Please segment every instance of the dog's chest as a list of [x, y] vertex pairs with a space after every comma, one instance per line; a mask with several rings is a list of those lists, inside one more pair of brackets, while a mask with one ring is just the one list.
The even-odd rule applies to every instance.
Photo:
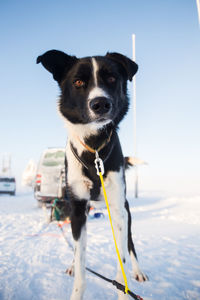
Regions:
[[94, 190], [95, 185], [94, 182], [84, 175], [83, 170], [83, 168], [81, 164], [77, 159], [72, 152], [70, 147], [70, 143], [69, 142], [66, 148], [67, 166], [67, 182], [72, 192], [76, 198], [81, 199], [90, 200], [91, 198], [91, 191]]
[[[102, 194], [102, 189], [100, 179], [99, 177], [93, 174], [96, 174], [95, 163], [94, 166], [92, 180], [90, 176], [87, 176], [87, 170], [83, 171], [83, 167], [71, 151], [69, 142], [66, 148], [67, 166], [67, 182], [70, 189], [74, 196], [79, 200], [84, 199], [89, 201], [93, 200], [94, 201], [99, 201], [103, 199]], [[116, 188], [116, 182], [118, 182], [118, 188], [124, 186], [124, 182], [123, 177], [120, 172], [108, 172], [104, 183], [106, 187], [114, 192]], [[113, 174], [115, 174], [115, 179], [113, 178]], [[79, 150], [78, 152], [79, 156], [80, 154]]]

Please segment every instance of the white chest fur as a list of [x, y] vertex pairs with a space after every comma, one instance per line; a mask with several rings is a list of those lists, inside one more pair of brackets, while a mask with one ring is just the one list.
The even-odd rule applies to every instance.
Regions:
[[70, 146], [69, 142], [66, 147], [67, 165], [67, 169], [68, 167], [67, 174], [67, 181], [69, 185], [72, 190], [73, 194], [81, 200], [82, 199], [89, 200], [90, 198], [90, 190], [93, 186], [92, 182], [86, 177], [83, 175], [82, 170], [82, 166], [72, 152]]
[[[90, 191], [93, 187], [93, 182], [85, 176], [82, 171], [82, 165], [72, 153], [69, 142], [66, 148], [67, 163], [68, 167], [67, 176], [67, 181], [73, 193], [77, 198], [87, 200], [92, 202], [91, 205], [95, 207], [101, 205], [99, 202], [103, 202], [104, 204], [103, 191], [101, 187], [100, 193], [98, 201], [91, 201], [94, 200], [90, 198]], [[108, 173], [104, 182], [111, 206], [113, 206], [113, 200], [118, 208], [121, 201], [124, 206], [125, 190], [125, 185], [123, 177], [123, 169], [121, 168], [119, 172], [110, 172]], [[77, 149], [78, 155], [81, 155], [83, 149]], [[95, 164], [94, 167], [95, 169]]]

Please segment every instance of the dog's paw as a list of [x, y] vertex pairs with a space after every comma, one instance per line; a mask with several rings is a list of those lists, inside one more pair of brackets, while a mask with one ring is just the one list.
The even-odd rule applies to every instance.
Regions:
[[137, 280], [139, 282], [144, 282], [149, 280], [148, 276], [141, 271], [139, 270], [136, 272], [134, 272], [134, 276], [135, 280]]
[[67, 267], [66, 274], [68, 274], [70, 276], [74, 277], [74, 272], [75, 274], [74, 269], [74, 265], [71, 265], [68, 269]]
[[119, 292], [121, 293], [118, 293], [118, 300], [128, 300], [131, 298], [126, 294], [123, 293], [123, 292]]
[[140, 268], [137, 260], [134, 254], [131, 252], [130, 256], [131, 256], [132, 267], [133, 271], [133, 276], [137, 281], [142, 282], [147, 281], [149, 280], [147, 275], [146, 275], [142, 272]]
[[129, 296], [127, 295], [120, 295], [119, 297], [118, 295], [118, 300], [129, 300]]

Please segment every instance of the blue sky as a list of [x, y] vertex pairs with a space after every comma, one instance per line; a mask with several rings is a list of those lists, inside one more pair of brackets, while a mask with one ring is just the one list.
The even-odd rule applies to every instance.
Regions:
[[[139, 65], [139, 71], [136, 77], [137, 93], [137, 122], [138, 156], [148, 162], [149, 166], [140, 166], [139, 171], [140, 191], [155, 191], [185, 194], [189, 193], [196, 194], [200, 192], [199, 184], [200, 180], [200, 133], [200, 120], [199, 116], [200, 108], [200, 31], [195, 0], [173, 0], [163, 1], [159, 0], [145, 1], [134, 0], [68, 1], [8, 1], [2, 0], [0, 4], [0, 38], [1, 42], [0, 69], [0, 122], [2, 130], [0, 136], [0, 155], [9, 152], [12, 156], [12, 169], [19, 182], [21, 174], [30, 158], [37, 160], [44, 148], [55, 146], [65, 146], [67, 134], [62, 122], [56, 111], [59, 90], [56, 83], [48, 72], [35, 63], [37, 56], [50, 49], [58, 49], [79, 57], [91, 55], [103, 55], [108, 51], [115, 51], [132, 57], [132, 44], [131, 37], [132, 33], [136, 34], [136, 60]], [[133, 155], [133, 114], [131, 109], [129, 114], [120, 126], [120, 133], [123, 149], [125, 155]], [[129, 92], [132, 96], [131, 84], [129, 84]]]

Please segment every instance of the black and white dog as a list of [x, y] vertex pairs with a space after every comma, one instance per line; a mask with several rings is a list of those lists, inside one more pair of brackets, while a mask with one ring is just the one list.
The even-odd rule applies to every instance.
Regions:
[[[82, 300], [85, 288], [85, 267], [86, 245], [86, 227], [88, 208], [90, 205], [94, 206], [95, 202], [103, 201], [102, 190], [100, 183], [100, 179], [96, 172], [94, 162], [96, 149], [103, 161], [105, 170], [104, 179], [115, 232], [120, 253], [124, 266], [125, 271], [127, 270], [128, 256], [129, 251], [132, 264], [134, 277], [139, 281], [144, 281], [148, 279], [141, 271], [138, 264], [131, 233], [131, 215], [129, 209], [129, 205], [126, 199], [125, 166], [124, 160], [117, 132], [118, 123], [124, 118], [128, 110], [129, 104], [127, 93], [127, 80], [131, 81], [138, 68], [137, 64], [125, 56], [118, 53], [108, 53], [104, 56], [87, 57], [79, 59], [74, 56], [70, 56], [60, 51], [52, 50], [45, 53], [37, 58], [37, 63], [41, 63], [47, 70], [53, 74], [53, 78], [57, 81], [61, 90], [61, 94], [59, 102], [59, 110], [65, 121], [68, 131], [68, 142], [66, 148], [67, 174], [66, 180], [68, 197], [71, 202], [72, 211], [71, 216], [71, 225], [75, 246], [75, 254], [74, 264], [69, 271], [70, 274], [74, 273], [74, 283], [71, 300]], [[117, 275], [116, 279], [123, 284], [123, 277], [118, 263]], [[129, 296], [119, 291], [118, 295], [118, 299], [123, 300], [128, 299]]]

